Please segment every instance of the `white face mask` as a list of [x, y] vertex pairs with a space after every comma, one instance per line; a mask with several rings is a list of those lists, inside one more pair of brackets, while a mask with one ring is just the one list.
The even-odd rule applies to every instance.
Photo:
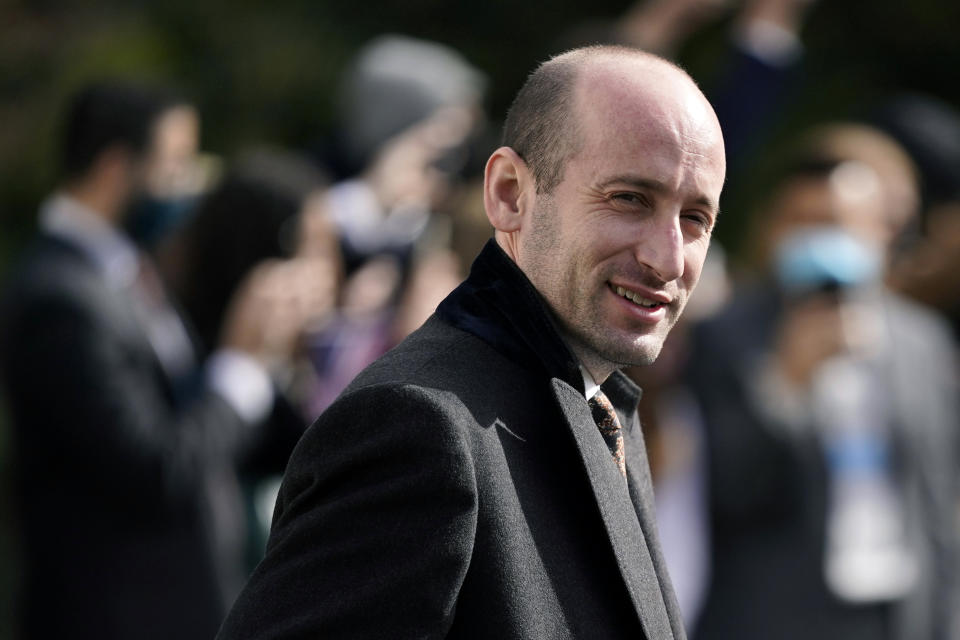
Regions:
[[839, 227], [831, 226], [817, 226], [797, 231], [784, 238], [776, 248], [774, 255], [774, 273], [781, 286], [789, 293], [807, 293], [822, 290], [849, 288], [875, 282], [881, 275], [882, 257], [879, 251], [874, 247]]

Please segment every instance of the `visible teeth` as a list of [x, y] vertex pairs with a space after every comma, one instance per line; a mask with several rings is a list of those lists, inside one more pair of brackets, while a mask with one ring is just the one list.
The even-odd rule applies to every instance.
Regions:
[[643, 297], [638, 293], [627, 290], [620, 286], [616, 287], [617, 294], [630, 300], [639, 305], [650, 308], [661, 305], [659, 302]]

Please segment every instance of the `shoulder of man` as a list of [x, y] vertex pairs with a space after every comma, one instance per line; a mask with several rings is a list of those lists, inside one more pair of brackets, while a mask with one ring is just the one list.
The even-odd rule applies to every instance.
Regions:
[[[952, 331], [946, 317], [939, 311], [891, 290], [885, 290], [881, 299], [885, 309], [886, 320], [890, 323], [891, 332], [910, 331], [910, 337], [936, 346], [938, 349], [953, 343]], [[949, 349], [941, 354], [945, 356], [950, 353]]]
[[417, 386], [451, 393], [457, 396], [491, 395], [491, 386], [498, 386], [504, 380], [528, 380], [536, 374], [515, 362], [474, 334], [449, 324], [435, 314], [420, 328], [364, 370], [343, 392], [343, 397], [362, 388], [385, 383]]
[[41, 235], [32, 241], [14, 261], [3, 277], [0, 286], [0, 335], [19, 334], [24, 324], [32, 324], [53, 314], [90, 313], [86, 310], [97, 308], [108, 294], [106, 284], [92, 264], [71, 247], [53, 238]]
[[95, 267], [81, 252], [68, 244], [45, 234], [38, 234], [16, 258], [3, 278], [2, 294], [5, 304], [45, 298], [49, 296], [88, 298], [95, 290], [104, 288], [104, 284]]
[[[326, 464], [333, 449], [343, 447], [356, 450], [362, 440], [374, 450], [388, 446], [406, 447], [406, 442], [430, 441], [429, 447], [466, 447], [500, 416], [535, 412], [537, 403], [529, 400], [536, 392], [535, 374], [510, 360], [479, 338], [433, 316], [418, 330], [362, 372], [318, 418], [300, 440], [288, 466], [288, 476]], [[542, 393], [549, 393], [549, 379], [543, 378]]]

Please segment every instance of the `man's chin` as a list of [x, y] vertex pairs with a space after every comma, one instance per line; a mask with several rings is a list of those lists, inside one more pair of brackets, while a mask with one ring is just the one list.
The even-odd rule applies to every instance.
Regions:
[[614, 338], [601, 343], [594, 339], [590, 341], [570, 340], [571, 347], [580, 360], [590, 368], [602, 368], [608, 371], [634, 366], [647, 366], [655, 362], [661, 351], [664, 341], [662, 336], [655, 334], [642, 335], [617, 333], [608, 329], [608, 338]]
[[644, 338], [628, 346], [623, 346], [617, 349], [608, 350], [609, 361], [617, 364], [617, 368], [636, 366], [647, 366], [654, 363], [662, 350], [663, 340], [650, 336], [645, 336]]
[[653, 352], [645, 352], [630, 359], [630, 361], [625, 362], [620, 366], [625, 367], [633, 366], [642, 367], [652, 365], [659, 356], [660, 350], [658, 349]]

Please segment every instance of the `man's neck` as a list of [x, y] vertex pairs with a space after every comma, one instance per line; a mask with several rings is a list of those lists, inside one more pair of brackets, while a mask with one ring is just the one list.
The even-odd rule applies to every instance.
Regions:
[[[555, 323], [560, 330], [561, 337], [567, 347], [578, 361], [581, 372], [585, 375], [585, 384], [588, 378], [597, 385], [602, 384], [617, 368], [609, 363], [593, 358], [575, 341], [562, 329], [562, 323], [544, 299], [544, 305], [548, 313], [552, 315]], [[516, 234], [496, 231], [494, 239], [506, 255], [523, 271], [518, 262], [518, 250]]]
[[619, 367], [598, 357], [591, 351], [585, 348], [575, 340], [565, 331], [561, 329], [561, 336], [570, 351], [576, 358], [581, 370], [586, 374], [598, 385], [602, 385]]
[[119, 226], [122, 209], [120, 199], [106, 189], [101, 188], [97, 185], [81, 181], [67, 183], [63, 189], [63, 193], [80, 204], [91, 213], [96, 215], [106, 223], [113, 227]]

